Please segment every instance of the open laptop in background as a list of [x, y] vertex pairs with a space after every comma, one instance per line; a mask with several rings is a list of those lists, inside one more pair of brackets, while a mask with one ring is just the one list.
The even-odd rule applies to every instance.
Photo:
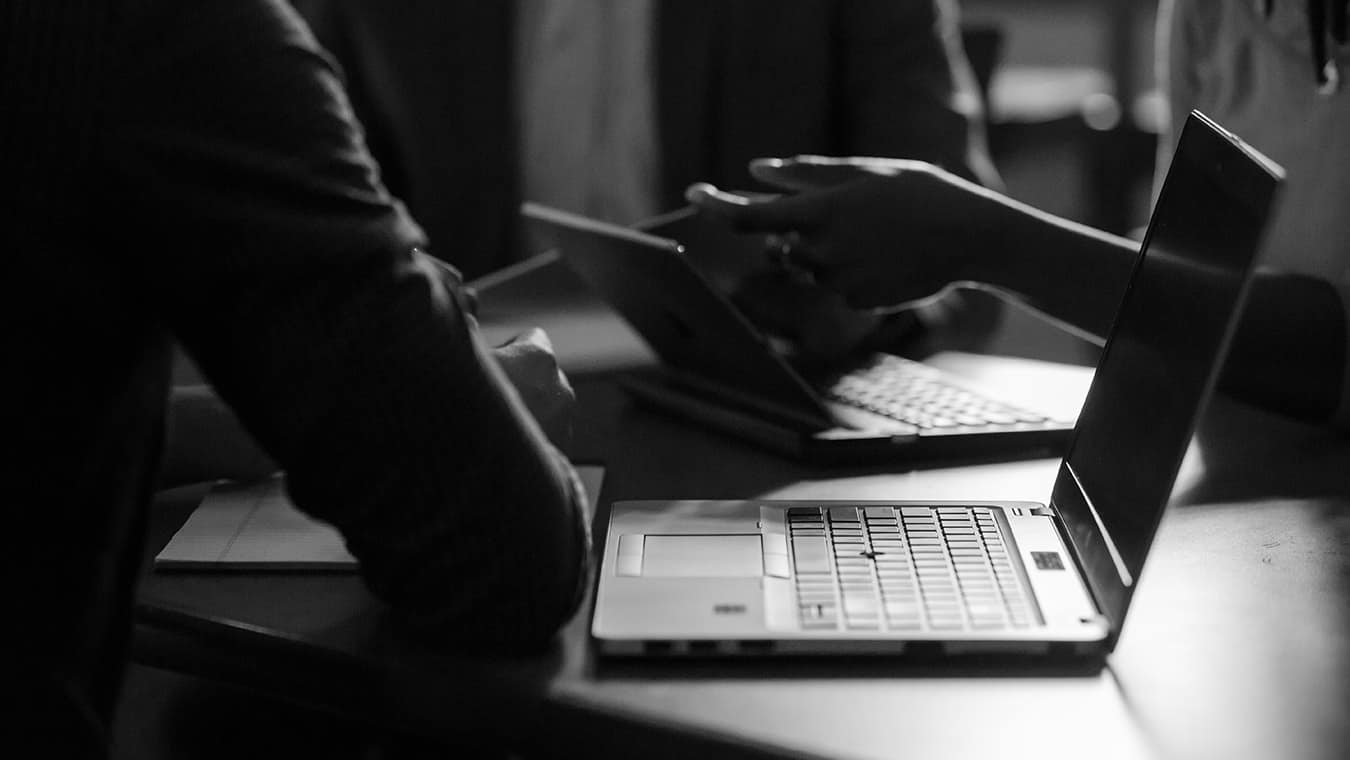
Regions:
[[[734, 250], [705, 250], [692, 254], [679, 241], [529, 203], [521, 211], [536, 237], [553, 243], [563, 259], [642, 336], [662, 361], [659, 376], [629, 376], [622, 381], [629, 392], [642, 401], [792, 456], [818, 462], [860, 463], [939, 456], [968, 457], [1018, 453], [1058, 453], [1067, 441], [1073, 422], [982, 393], [934, 367], [886, 353], [855, 357], [842, 365], [812, 369], [796, 366], [731, 303], [725, 292], [742, 272], [731, 271], [747, 256]], [[676, 214], [657, 229], [698, 230], [687, 217]], [[727, 241], [705, 231], [697, 242], [724, 247]]]
[[1113, 647], [1200, 411], [1206, 402], [1232, 335], [1282, 173], [1279, 168], [1197, 113], [1186, 124], [1127, 290], [1051, 493], [1044, 504], [1024, 502], [692, 501], [618, 502], [612, 507], [591, 630], [603, 652], [618, 655], [670, 654], [959, 653], [1103, 654]]

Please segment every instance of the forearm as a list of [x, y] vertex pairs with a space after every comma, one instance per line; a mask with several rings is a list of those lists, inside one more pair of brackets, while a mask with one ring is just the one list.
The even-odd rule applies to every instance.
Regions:
[[[1017, 204], [994, 199], [982, 222], [973, 226], [967, 236], [972, 253], [971, 279], [1101, 342], [1111, 327], [1135, 264], [1139, 248], [1133, 242]], [[1225, 392], [1287, 414], [1317, 421], [1328, 419], [1340, 406], [1347, 346], [1346, 310], [1334, 288], [1320, 279], [1294, 274], [1259, 272], [1255, 278], [1220, 381]]]
[[[434, 633], [440, 640], [523, 646], [548, 638], [577, 606], [589, 555], [585, 515], [570, 467], [555, 453], [479, 340], [449, 288], [429, 262], [371, 256], [358, 266], [328, 272], [284, 296], [286, 302], [229, 314], [227, 319], [180, 323], [184, 342], [227, 400], [287, 472], [290, 494], [298, 506], [339, 527], [372, 589], [413, 629]], [[256, 342], [240, 346], [224, 333], [253, 335]]]
[[1006, 298], [1040, 312], [1070, 330], [1100, 344], [1109, 331], [1136, 262], [1140, 246], [1133, 241], [1066, 220], [989, 191], [979, 190], [982, 202], [960, 232], [968, 261], [967, 280], [979, 287], [991, 289]]

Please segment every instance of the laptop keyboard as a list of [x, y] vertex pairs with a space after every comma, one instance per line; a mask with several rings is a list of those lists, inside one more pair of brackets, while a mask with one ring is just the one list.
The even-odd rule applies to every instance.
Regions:
[[1054, 421], [1041, 414], [996, 401], [950, 383], [934, 368], [893, 355], [878, 354], [868, 365], [852, 370], [827, 386], [825, 395], [832, 400], [853, 406], [915, 426], [921, 433], [967, 432], [972, 428], [1011, 427], [1015, 429], [1044, 426]]
[[919, 506], [865, 506], [793, 507], [787, 511], [788, 535], [794, 560], [794, 574], [802, 625], [807, 630], [887, 630], [917, 632], [988, 631], [1028, 628], [1035, 622], [1029, 598], [991, 509], [972, 506]]

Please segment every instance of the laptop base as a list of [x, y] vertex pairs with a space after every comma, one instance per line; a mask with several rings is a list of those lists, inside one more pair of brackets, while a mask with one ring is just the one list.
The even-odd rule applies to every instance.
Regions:
[[794, 419], [776, 419], [759, 409], [740, 408], [722, 395], [689, 386], [665, 375], [631, 374], [620, 379], [621, 386], [638, 403], [749, 442], [783, 456], [817, 465], [864, 465], [909, 462], [918, 463], [941, 460], [945, 465], [975, 462], [991, 459], [1061, 457], [1073, 431], [1067, 428], [943, 436], [891, 435], [842, 427], [815, 430]]

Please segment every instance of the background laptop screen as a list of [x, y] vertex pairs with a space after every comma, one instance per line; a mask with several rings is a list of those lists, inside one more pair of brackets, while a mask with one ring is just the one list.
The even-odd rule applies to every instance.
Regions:
[[1224, 349], [1234, 310], [1240, 302], [1279, 179], [1274, 172], [1245, 153], [1238, 143], [1195, 116], [1188, 121], [1155, 209], [1141, 255], [1079, 419], [1074, 440], [1057, 483], [1054, 498], [1106, 611], [1118, 622], [1170, 494], [1180, 464]]

